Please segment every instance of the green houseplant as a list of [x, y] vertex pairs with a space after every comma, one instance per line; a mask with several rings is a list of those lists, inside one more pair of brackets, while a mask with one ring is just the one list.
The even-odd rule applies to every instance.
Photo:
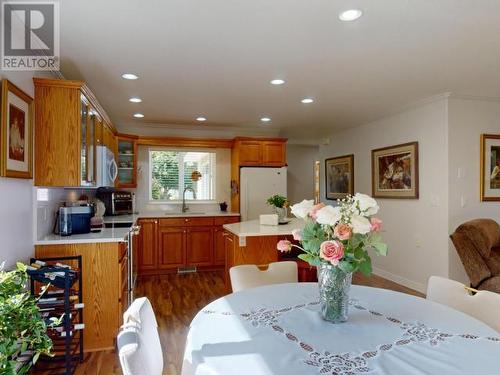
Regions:
[[[40, 355], [51, 355], [52, 342], [47, 333], [48, 327], [54, 327], [60, 324], [60, 319], [51, 318], [47, 324], [41, 315], [37, 305], [37, 300], [43, 295], [44, 289], [38, 298], [32, 296], [27, 289], [28, 276], [26, 272], [26, 266], [18, 262], [15, 270], [5, 272], [2, 264], [0, 268], [0, 373], [5, 375], [18, 374], [25, 374], [38, 359]], [[26, 352], [30, 353], [31, 359], [23, 363], [19, 358]]]
[[278, 221], [280, 222], [284, 222], [286, 218], [287, 214], [287, 208], [289, 204], [289, 203], [286, 197], [279, 195], [275, 195], [270, 197], [267, 199], [267, 204], [274, 207], [275, 211], [278, 216]]

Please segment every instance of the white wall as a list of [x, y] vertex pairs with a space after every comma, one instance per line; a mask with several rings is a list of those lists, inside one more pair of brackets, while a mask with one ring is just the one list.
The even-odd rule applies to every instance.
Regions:
[[[449, 101], [449, 208], [449, 233], [453, 232], [458, 225], [470, 219], [488, 217], [500, 222], [500, 202], [480, 202], [480, 135], [484, 133], [500, 134], [500, 101], [486, 101], [455, 98], [451, 97]], [[449, 244], [450, 253], [449, 260], [450, 277], [465, 283], [470, 283], [453, 245], [450, 239]], [[465, 204], [462, 208], [462, 198]]]
[[314, 195], [314, 182], [313, 178], [314, 170], [314, 163], [318, 158], [319, 146], [287, 144], [286, 150], [288, 167], [287, 170], [287, 195], [289, 200], [292, 204], [303, 200], [304, 199], [313, 199]]
[[[160, 211], [180, 210], [180, 204], [166, 204], [150, 203], [149, 198], [149, 147], [141, 145], [138, 149], [138, 180], [137, 189], [135, 189], [136, 197], [136, 209], [140, 212], [162, 210]], [[230, 205], [231, 189], [230, 191], [231, 168], [231, 149], [213, 149], [216, 153], [216, 201], [221, 202], [225, 201], [228, 205], [228, 212], [231, 208]], [[216, 211], [220, 208], [217, 203], [209, 204], [196, 203], [191, 205], [190, 211]]]
[[[34, 254], [33, 247], [33, 180], [22, 179], [4, 178], [0, 178], [0, 237], [2, 241], [0, 248], [0, 262], [5, 261], [5, 268], [11, 268], [17, 260], [25, 262]], [[33, 98], [34, 92], [34, 88], [32, 80], [33, 76], [33, 72], [10, 72], [0, 71], [0, 78], [9, 80], [28, 94]]]
[[447, 99], [441, 99], [390, 117], [358, 127], [344, 130], [331, 135], [331, 143], [327, 146], [320, 146], [321, 176], [321, 199], [327, 203], [333, 202], [325, 200], [324, 181], [324, 162], [326, 158], [354, 153], [355, 157], [355, 191], [371, 195], [371, 150], [377, 148], [415, 141], [419, 141], [420, 200], [404, 200], [378, 199], [381, 208], [380, 216], [384, 223], [384, 238], [390, 247], [388, 257], [373, 257], [375, 273], [417, 290], [425, 291], [428, 276], [435, 275], [448, 276], [448, 208]]

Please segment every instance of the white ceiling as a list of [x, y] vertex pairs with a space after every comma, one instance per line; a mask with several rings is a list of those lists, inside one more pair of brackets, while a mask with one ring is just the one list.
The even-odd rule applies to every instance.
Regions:
[[[264, 114], [272, 118], [271, 129], [307, 133], [351, 126], [377, 119], [414, 101], [448, 91], [473, 95], [500, 97], [500, 0], [182, 0], [145, 0], [137, 1], [107, 0], [65, 1], [61, 2], [61, 37], [62, 71], [66, 78], [85, 79], [118, 127], [138, 123], [192, 125], [199, 114], [209, 119], [199, 127], [262, 127], [259, 120]], [[338, 22], [339, 11], [359, 7], [364, 13], [363, 18], [351, 23]], [[125, 81], [119, 76], [125, 72], [137, 73], [141, 78], [136, 81]], [[283, 78], [288, 82], [279, 88], [268, 83], [272, 78]], [[145, 101], [140, 104], [128, 103], [130, 96], [139, 96]], [[300, 104], [300, 98], [315, 97], [315, 104]], [[143, 112], [146, 117], [142, 120], [132, 119], [133, 112]]]

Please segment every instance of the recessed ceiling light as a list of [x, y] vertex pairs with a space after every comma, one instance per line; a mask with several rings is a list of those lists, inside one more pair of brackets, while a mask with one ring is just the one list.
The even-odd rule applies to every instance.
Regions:
[[269, 82], [273, 85], [281, 85], [285, 83], [286, 82], [282, 79], [274, 79]]
[[362, 11], [358, 9], [350, 9], [345, 11], [344, 11], [339, 14], [339, 20], [348, 22], [356, 20], [362, 16]]
[[144, 114], [140, 113], [135, 113], [133, 116], [136, 118], [144, 118]]
[[135, 80], [139, 78], [137, 75], [130, 73], [124, 73], [123, 75], [122, 73], [122, 78], [129, 80]]
[[300, 101], [305, 104], [309, 104], [314, 102], [314, 99], [310, 98], [305, 98]]
[[271, 118], [267, 117], [262, 117], [261, 120], [263, 122], [270, 122], [271, 120]]
[[200, 116], [196, 118], [197, 121], [202, 122], [206, 121], [208, 119], [204, 118], [206, 117]]
[[135, 103], [141, 103], [142, 101], [142, 99], [138, 97], [133, 97], [129, 99], [130, 102]]

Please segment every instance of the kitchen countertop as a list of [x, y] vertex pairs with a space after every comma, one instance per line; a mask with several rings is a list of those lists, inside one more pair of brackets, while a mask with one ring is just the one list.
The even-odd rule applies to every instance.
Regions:
[[[103, 228], [100, 233], [77, 234], [69, 236], [62, 236], [55, 234], [49, 234], [35, 241], [35, 245], [71, 244], [78, 243], [122, 242], [126, 241], [126, 237], [131, 227], [125, 227], [123, 228]], [[178, 213], [166, 211], [150, 211], [131, 215], [104, 216], [104, 223], [131, 223], [132, 226], [139, 218], [167, 218], [190, 217], [217, 217], [240, 216], [240, 213], [222, 212], [208, 212], [204, 213], [198, 212], [194, 212]]]
[[306, 223], [303, 220], [295, 218], [291, 218], [289, 223], [284, 225], [271, 226], [269, 225], [260, 225], [259, 220], [255, 220], [247, 221], [231, 224], [226, 224], [222, 227], [228, 231], [239, 237], [270, 236], [291, 235], [294, 229], [302, 229]]
[[98, 233], [75, 234], [70, 236], [62, 236], [55, 234], [50, 234], [40, 239], [35, 241], [35, 245], [47, 245], [64, 244], [87, 243], [121, 242], [126, 241], [126, 237], [130, 229], [131, 228], [104, 228]]

